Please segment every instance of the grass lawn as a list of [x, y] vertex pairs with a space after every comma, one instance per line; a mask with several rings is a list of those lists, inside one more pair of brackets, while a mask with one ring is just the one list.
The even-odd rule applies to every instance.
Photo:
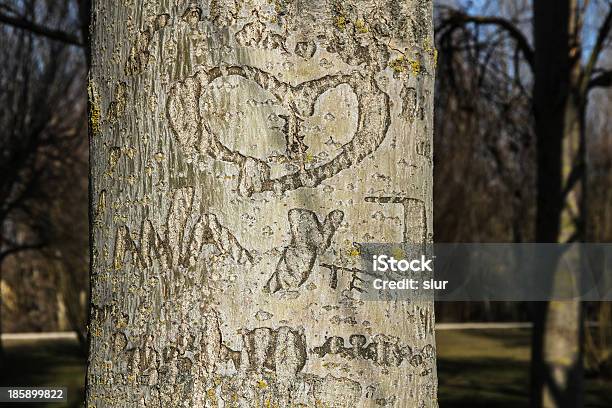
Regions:
[[[438, 354], [439, 400], [441, 408], [462, 407], [486, 407], [519, 408], [528, 406], [529, 356], [529, 330], [518, 329], [504, 330], [446, 330], [437, 332]], [[32, 341], [5, 341], [6, 361], [0, 373], [0, 385], [45, 386], [67, 386], [69, 402], [66, 407], [81, 407], [84, 379], [84, 359], [79, 356], [76, 342], [64, 340]], [[587, 379], [587, 407], [596, 408], [612, 407], [612, 381]], [[58, 407], [62, 404], [44, 404], [50, 407]], [[16, 404], [25, 408], [27, 404]], [[0, 404], [3, 408], [9, 404]]]
[[[5, 340], [3, 343], [5, 355], [2, 369], [0, 371], [0, 386], [58, 386], [67, 387], [68, 404], [56, 403], [41, 403], [37, 404], [15, 403], [14, 406], [23, 408], [30, 407], [83, 407], [85, 359], [80, 353], [77, 341], [65, 340], [31, 340], [23, 341]], [[2, 408], [10, 405], [6, 403], [0, 403]]]
[[[439, 400], [441, 408], [452, 407], [489, 407], [512, 408], [528, 407], [529, 366], [530, 354], [530, 329], [499, 329], [497, 330], [457, 330], [436, 332], [438, 351]], [[612, 395], [609, 390], [612, 386], [612, 380], [587, 378], [586, 384], [585, 406], [591, 408], [612, 408]]]

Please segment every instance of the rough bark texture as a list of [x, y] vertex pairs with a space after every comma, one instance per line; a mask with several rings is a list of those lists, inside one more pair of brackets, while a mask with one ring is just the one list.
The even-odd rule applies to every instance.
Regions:
[[432, 6], [430, 0], [293, 1], [243, 0], [179, 1], [94, 1], [92, 16], [92, 65], [89, 89], [90, 101], [93, 251], [89, 363], [87, 377], [87, 406], [100, 407], [437, 407], [433, 302], [398, 303], [358, 301], [361, 267], [357, 242], [432, 242], [432, 96], [435, 53], [432, 38]]
[[[534, 86], [534, 110], [538, 153], [536, 242], [564, 242], [582, 240], [584, 231], [584, 194], [582, 190], [583, 182], [572, 182], [572, 169], [581, 167], [584, 151], [583, 129], [584, 113], [578, 90], [580, 86], [579, 13], [577, 0], [539, 0], [534, 2], [535, 77]], [[532, 349], [532, 407], [579, 407], [583, 405], [582, 335], [582, 313], [580, 301], [553, 301], [534, 304], [534, 323]]]

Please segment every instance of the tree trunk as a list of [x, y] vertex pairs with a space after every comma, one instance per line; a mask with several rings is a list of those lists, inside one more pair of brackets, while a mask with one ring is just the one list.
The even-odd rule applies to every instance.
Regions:
[[3, 326], [3, 305], [2, 282], [3, 278], [2, 267], [2, 260], [0, 260], [0, 368], [4, 368], [4, 345], [2, 340]]
[[[584, 231], [584, 183], [572, 183], [572, 170], [580, 168], [584, 157], [583, 119], [584, 113], [579, 94], [579, 74], [580, 64], [578, 3], [574, 0], [534, 0], [535, 77], [534, 86], [534, 110], [538, 153], [536, 241], [549, 243], [582, 240]], [[583, 405], [582, 335], [582, 311], [580, 301], [553, 301], [533, 304], [534, 322], [532, 348], [532, 404], [533, 408], [546, 407], [579, 407]]]
[[92, 13], [92, 65], [89, 83], [92, 197], [92, 270], [89, 362], [87, 376], [87, 407], [437, 407], [433, 302], [365, 302], [359, 300], [361, 266], [357, 242], [432, 242], [432, 102], [434, 63], [431, 2], [427, 0], [317, 0], [301, 1], [235, 0], [142, 2], [94, 1]]

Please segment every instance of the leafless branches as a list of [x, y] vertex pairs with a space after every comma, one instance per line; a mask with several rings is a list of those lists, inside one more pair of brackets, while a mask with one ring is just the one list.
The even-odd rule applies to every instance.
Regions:
[[515, 41], [518, 48], [522, 53], [529, 66], [533, 69], [534, 63], [534, 51], [522, 31], [513, 23], [509, 20], [505, 18], [497, 16], [489, 16], [471, 15], [459, 10], [446, 7], [442, 9], [445, 16], [441, 18], [441, 22], [436, 29], [436, 35], [442, 39], [446, 36], [452, 35], [454, 31], [468, 24], [481, 25], [490, 25], [495, 26], [502, 30], [511, 38]]
[[[35, 203], [46, 200], [53, 194], [52, 187], [60, 175], [60, 170], [67, 160], [71, 160], [66, 151], [74, 150], [75, 146], [83, 142], [83, 136], [78, 127], [82, 120], [70, 121], [70, 115], [78, 115], [74, 109], [80, 107], [84, 112], [84, 105], [78, 89], [84, 73], [76, 57], [64, 44], [42, 49], [32, 34], [4, 31], [1, 43], [4, 63], [0, 73], [0, 103], [3, 108], [0, 114], [0, 126], [4, 129], [0, 136], [0, 218], [0, 254], [31, 248], [35, 241], [39, 247], [45, 241], [46, 221], [43, 213], [37, 209]], [[7, 237], [6, 232], [14, 232], [15, 228], [20, 229], [20, 235]]]
[[581, 86], [581, 94], [585, 96], [590, 89], [597, 87], [608, 87], [612, 85], [612, 70], [604, 70], [593, 76], [595, 70], [605, 45], [606, 40], [610, 35], [612, 28], [612, 3], [608, 6], [608, 11], [605, 18], [598, 31], [596, 41], [583, 71]]
[[15, 17], [0, 11], [0, 22], [18, 28], [26, 30], [35, 34], [43, 36], [53, 40], [59, 41], [71, 45], [83, 47], [84, 43], [81, 38], [61, 30], [53, 29], [37, 24], [22, 17]]

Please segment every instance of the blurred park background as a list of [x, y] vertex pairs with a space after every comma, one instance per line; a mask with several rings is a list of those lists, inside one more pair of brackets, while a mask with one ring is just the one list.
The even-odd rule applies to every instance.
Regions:
[[[89, 251], [88, 246], [87, 34], [87, 0], [0, 0], [0, 275], [1, 385], [68, 385], [70, 406], [81, 405], [86, 361]], [[535, 86], [541, 61], [555, 57], [555, 51], [536, 46], [538, 33], [533, 30], [536, 9], [530, 0], [478, 1], [435, 1], [436, 47], [438, 51], [434, 143], [434, 220], [436, 242], [530, 242], [543, 240], [536, 218], [546, 192], [538, 181], [538, 132], [543, 132], [538, 107], [556, 104], [556, 92]], [[560, 51], [576, 70], [575, 80], [556, 84], [575, 100], [578, 146], [566, 173], [568, 183], [561, 198], [569, 201], [576, 186], [580, 192], [572, 216], [561, 223], [557, 236], [564, 241], [612, 242], [612, 78], [612, 3], [608, 0], [577, 0], [568, 2], [576, 9], [570, 17], [571, 45]], [[463, 303], [436, 304], [440, 407], [529, 407], [533, 306], [526, 303], [495, 302]], [[608, 303], [583, 304], [581, 357], [584, 365], [586, 407], [612, 407], [612, 306]], [[541, 0], [555, 17], [554, 2]], [[555, 90], [554, 76], [548, 88]]]

